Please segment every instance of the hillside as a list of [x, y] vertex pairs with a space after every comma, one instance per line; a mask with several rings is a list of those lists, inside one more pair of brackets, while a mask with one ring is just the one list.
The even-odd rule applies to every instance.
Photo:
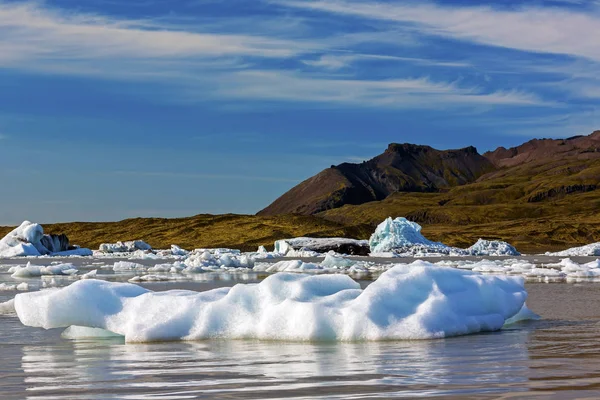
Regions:
[[[251, 251], [256, 250], [259, 245], [272, 247], [275, 240], [292, 237], [305, 236], [323, 237], [340, 236], [355, 238], [364, 238], [371, 234], [372, 229], [369, 225], [347, 226], [313, 216], [294, 216], [260, 217], [248, 215], [209, 215], [205, 214], [187, 218], [164, 219], [160, 218], [138, 218], [115, 222], [79, 222], [42, 225], [46, 233], [67, 234], [71, 243], [94, 249], [98, 248], [101, 243], [139, 239], [144, 240], [155, 248], [169, 248], [171, 244], [177, 244], [187, 249], [225, 247]], [[0, 227], [0, 235], [4, 235], [14, 228], [8, 227]]]
[[434, 239], [457, 245], [466, 245], [481, 237], [507, 240], [524, 250], [553, 249], [600, 241], [599, 217], [600, 203], [600, 191], [596, 190], [600, 184], [600, 131], [591, 135], [562, 140], [533, 140], [515, 148], [498, 150], [484, 154], [497, 168], [493, 171], [485, 174], [472, 183], [451, 188], [447, 192], [433, 193], [395, 193], [382, 201], [366, 203], [361, 205], [349, 205], [317, 214], [322, 218], [351, 225], [357, 221], [374, 224], [388, 216], [405, 216], [424, 225], [424, 232]]
[[350, 204], [357, 205], [372, 201], [381, 200], [396, 192], [436, 192], [474, 181], [485, 173], [494, 170], [492, 163], [486, 158], [478, 154], [476, 149], [472, 147], [456, 150], [439, 151], [427, 146], [407, 144], [391, 144], [384, 153], [368, 161], [358, 164], [345, 163], [325, 170], [296, 186], [258, 214], [265, 216], [285, 214], [298, 214], [309, 215]]

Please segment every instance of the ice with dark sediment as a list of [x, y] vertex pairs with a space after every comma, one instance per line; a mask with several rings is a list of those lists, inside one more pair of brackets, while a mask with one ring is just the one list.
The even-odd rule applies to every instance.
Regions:
[[35, 257], [51, 255], [56, 256], [91, 256], [92, 252], [88, 249], [83, 249], [70, 245], [68, 239], [65, 235], [46, 235], [41, 225], [27, 221], [24, 221], [21, 225], [10, 232], [0, 240], [0, 258], [23, 257]]

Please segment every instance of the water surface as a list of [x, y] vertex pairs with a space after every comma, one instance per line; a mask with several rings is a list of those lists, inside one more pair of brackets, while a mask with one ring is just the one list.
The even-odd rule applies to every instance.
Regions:
[[[125, 344], [122, 339], [86, 340], [71, 341], [60, 338], [61, 329], [46, 331], [22, 326], [16, 317], [0, 316], [0, 399], [171, 399], [204, 398], [226, 399], [327, 398], [359, 399], [389, 397], [431, 397], [435, 396], [513, 398], [538, 396], [562, 398], [597, 398], [600, 387], [600, 310], [596, 306], [600, 300], [600, 286], [596, 284], [527, 284], [530, 295], [528, 305], [545, 319], [538, 321], [519, 324], [498, 332], [431, 341], [349, 343], [288, 343], [233, 340], [135, 345]], [[210, 282], [196, 282], [196, 291], [233, 283], [217, 280]], [[147, 284], [154, 290], [171, 289], [176, 283]], [[250, 275], [248, 279], [252, 281], [260, 278]], [[188, 290], [194, 283], [186, 282]]]

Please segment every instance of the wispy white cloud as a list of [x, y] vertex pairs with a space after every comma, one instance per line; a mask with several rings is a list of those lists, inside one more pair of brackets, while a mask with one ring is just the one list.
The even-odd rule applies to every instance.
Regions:
[[[414, 66], [471, 68], [468, 61], [442, 60], [355, 51], [354, 46], [372, 42], [381, 44], [415, 46], [412, 33], [404, 31], [391, 35], [389, 29], [352, 32], [307, 33], [305, 25], [299, 25], [299, 35], [284, 34], [279, 23], [263, 23], [258, 34], [252, 33], [249, 25], [234, 33], [221, 29], [214, 23], [188, 30], [190, 23], [179, 27], [152, 20], [136, 20], [67, 11], [48, 7], [44, 3], [18, 2], [5, 3], [0, 0], [0, 67], [55, 74], [99, 76], [105, 78], [122, 78], [167, 83], [178, 90], [178, 99], [195, 101], [199, 99], [254, 100], [289, 102], [309, 102], [357, 107], [420, 108], [503, 105], [508, 106], [551, 106], [555, 104], [521, 88], [489, 89], [457, 83], [460, 77], [432, 79], [428, 76], [419, 76], [419, 71], [410, 76], [394, 75], [376, 78], [345, 74], [345, 67], [364, 61], [397, 62]], [[491, 18], [500, 12], [487, 8], [453, 9], [432, 5], [394, 6], [352, 2], [326, 1], [295, 2], [282, 0], [280, 4], [380, 19], [418, 23], [439, 34], [468, 35], [482, 37], [503, 37], [497, 24], [495, 30], [487, 32], [479, 23], [472, 27], [471, 17]]]
[[160, 59], [177, 60], [185, 59], [245, 56], [272, 58], [286, 58], [306, 51], [315, 44], [297, 40], [293, 41], [249, 34], [204, 33], [162, 29], [151, 21], [137, 20], [124, 20], [95, 15], [63, 12], [59, 10], [46, 8], [37, 3], [0, 3], [0, 65], [8, 66], [15, 65], [23, 67], [24, 63], [38, 60], [53, 61], [58, 64], [67, 62], [99, 59], [144, 60]]
[[303, 60], [303, 63], [310, 66], [323, 68], [331, 70], [336, 70], [348, 67], [359, 61], [394, 61], [403, 63], [407, 63], [426, 66], [430, 66], [456, 68], [467, 68], [473, 66], [467, 62], [446, 61], [409, 57], [403, 57], [388, 55], [353, 53], [349, 54], [329, 54], [323, 55], [314, 60]]
[[497, 9], [487, 6], [444, 6], [431, 3], [388, 3], [342, 0], [277, 0], [278, 3], [286, 6], [354, 16], [365, 18], [413, 25], [408, 27], [427, 34], [442, 36], [488, 45], [497, 46], [532, 52], [562, 54], [596, 60], [600, 60], [600, 46], [596, 43], [600, 33], [600, 15], [588, 11], [559, 7], [526, 7], [515, 9]]
[[256, 70], [238, 72], [232, 75], [227, 86], [219, 87], [219, 93], [224, 96], [269, 100], [288, 101], [303, 101], [397, 108], [421, 108], [452, 107], [468, 105], [518, 105], [522, 106], [551, 105], [533, 94], [519, 91], [499, 91], [486, 93], [480, 89], [471, 87], [463, 88], [454, 83], [434, 82], [426, 78], [414, 79], [368, 80], [329, 79], [289, 73]]

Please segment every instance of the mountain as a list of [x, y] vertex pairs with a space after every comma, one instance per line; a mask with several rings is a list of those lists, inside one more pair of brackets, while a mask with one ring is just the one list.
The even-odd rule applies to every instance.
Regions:
[[473, 182], [486, 173], [495, 170], [493, 163], [478, 153], [474, 147], [468, 147], [463, 149], [440, 151], [427, 146], [408, 144], [390, 144], [384, 153], [368, 161], [358, 164], [346, 163], [329, 168], [296, 186], [258, 214], [264, 216], [287, 214], [300, 214], [309, 215], [350, 204], [356, 205], [385, 199], [391, 194], [399, 192], [440, 192], [449, 188]]
[[508, 149], [501, 147], [492, 152], [487, 152], [482, 155], [489, 160], [497, 167], [511, 167], [531, 162], [535, 162], [562, 159], [564, 160], [571, 159], [588, 160], [600, 158], [600, 131], [596, 131], [588, 136], [576, 136], [566, 139], [535, 139], [517, 147]]
[[[600, 241], [600, 136], [598, 131], [586, 136], [577, 136], [566, 139], [537, 139], [509, 149], [502, 147], [479, 156], [473, 147], [460, 150], [440, 151], [423, 146], [393, 144], [380, 156], [361, 164], [345, 164], [330, 168], [298, 185], [260, 213], [264, 215], [283, 213], [312, 214], [326, 220], [349, 226], [364, 224], [374, 226], [389, 216], [404, 216], [423, 225], [423, 231], [429, 239], [460, 247], [470, 245], [480, 238], [506, 240], [522, 251], [544, 251], [558, 249]], [[389, 171], [383, 177], [382, 170]]]

